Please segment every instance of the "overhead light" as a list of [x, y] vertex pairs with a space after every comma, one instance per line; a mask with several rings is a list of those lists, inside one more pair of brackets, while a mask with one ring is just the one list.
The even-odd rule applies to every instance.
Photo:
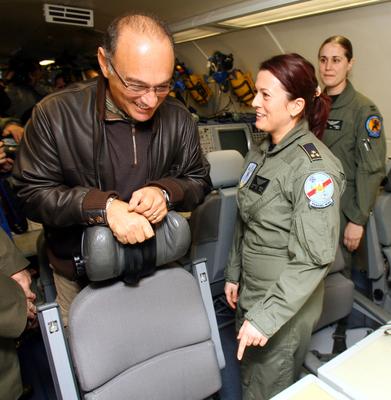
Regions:
[[176, 33], [173, 35], [175, 43], [179, 43], [208, 37], [218, 35], [226, 31], [227, 30], [222, 28], [208, 27], [201, 27], [203, 28], [199, 28], [189, 29], [185, 31]]
[[176, 33], [191, 29], [203, 27], [212, 25], [221, 21], [241, 16], [253, 14], [253, 13], [274, 8], [281, 7], [288, 4], [297, 3], [304, 0], [248, 0], [246, 1], [242, 1], [238, 4], [234, 4], [226, 6], [213, 10], [211, 10], [206, 13], [201, 14], [188, 18], [183, 19], [180, 21], [169, 25], [171, 32]]
[[324, 13], [371, 4], [372, 3], [378, 3], [385, 0], [358, 0], [354, 1], [350, 0], [311, 0], [303, 2], [260, 12], [236, 18], [229, 19], [219, 22], [219, 25], [226, 27], [239, 28], [246, 28], [273, 23], [287, 20], [302, 17]]
[[55, 63], [55, 60], [51, 59], [46, 59], [48, 60], [42, 60], [38, 63], [42, 66], [45, 66]]
[[[389, 1], [390, 0], [261, 0], [250, 0], [213, 10], [207, 13], [188, 18], [176, 23], [170, 24], [170, 29], [174, 34], [174, 39], [176, 43], [194, 40], [227, 32], [238, 29], [241, 29], [268, 24], [313, 15]], [[223, 28], [219, 32], [218, 28]]]

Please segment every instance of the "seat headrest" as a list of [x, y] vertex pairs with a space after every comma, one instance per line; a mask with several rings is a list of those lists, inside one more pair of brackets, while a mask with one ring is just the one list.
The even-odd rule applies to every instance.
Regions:
[[243, 156], [237, 150], [221, 150], [207, 153], [206, 157], [210, 165], [210, 176], [214, 189], [236, 186], [239, 180], [242, 171], [244, 160]]
[[174, 211], [170, 211], [165, 218], [156, 228], [154, 237], [141, 243], [124, 245], [116, 240], [110, 228], [103, 226], [96, 226], [88, 227], [84, 230], [82, 238], [82, 259], [85, 272], [90, 281], [96, 282], [121, 277], [125, 282], [134, 283], [144, 276], [153, 273], [156, 267], [171, 263], [185, 255], [191, 243], [191, 234], [187, 220], [182, 216]]

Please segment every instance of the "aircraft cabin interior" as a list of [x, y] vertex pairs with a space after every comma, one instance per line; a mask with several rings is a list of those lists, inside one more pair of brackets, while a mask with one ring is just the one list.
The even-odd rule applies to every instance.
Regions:
[[[385, 170], [358, 247], [353, 253], [351, 276], [346, 276], [346, 259], [340, 245], [322, 280], [324, 287], [322, 311], [312, 332], [309, 346], [295, 383], [269, 398], [276, 400], [301, 399], [377, 400], [390, 398], [389, 368], [391, 364], [391, 76], [391, 0], [224, 0], [185, 2], [177, 0], [156, 1], [48, 0], [0, 0], [0, 92], [6, 94], [19, 65], [35, 65], [37, 73], [34, 90], [38, 97], [21, 112], [13, 103], [27, 104], [30, 100], [26, 94], [1, 106], [0, 121], [16, 121], [25, 132], [31, 122], [33, 105], [101, 75], [97, 52], [107, 27], [114, 18], [132, 10], [152, 13], [164, 20], [173, 35], [175, 62], [169, 89], [163, 85], [145, 87], [145, 94], [162, 91], [175, 98], [191, 113], [203, 158], [210, 164], [211, 190], [193, 211], [171, 209], [163, 221], [156, 224], [150, 245], [126, 245], [117, 240], [109, 228], [98, 224], [83, 228], [80, 255], [74, 258], [74, 267], [87, 284], [73, 300], [66, 325], [59, 305], [42, 222], [26, 216], [13, 188], [13, 170], [0, 174], [0, 222], [15, 245], [29, 262], [37, 316], [15, 340], [23, 387], [22, 400], [126, 399], [143, 400], [242, 400], [241, 363], [237, 358], [238, 343], [235, 313], [225, 295], [225, 268], [235, 247], [235, 225], [241, 214], [238, 210], [238, 190], [246, 185], [256, 165], [245, 157], [264, 142], [268, 133], [259, 129], [259, 118], [254, 107], [260, 63], [277, 55], [298, 53], [314, 66], [320, 89], [327, 93], [319, 71], [319, 48], [326, 38], [340, 34], [352, 41], [353, 53], [348, 78], [354, 88], [374, 103], [385, 145]], [[14, 160], [25, 143], [21, 136], [18, 140], [4, 128], [1, 139], [7, 156]], [[369, 138], [360, 139], [368, 154], [381, 135], [367, 118], [365, 128]], [[136, 279], [125, 278], [130, 266], [140, 269]], [[262, 194], [270, 182], [262, 182], [253, 191]], [[325, 199], [313, 207], [326, 208], [334, 203]], [[142, 268], [154, 262], [153, 272], [143, 274]], [[13, 396], [1, 398], [2, 377], [0, 373], [0, 400], [14, 400]], [[313, 244], [320, 240], [316, 234], [307, 239]], [[0, 328], [0, 364], [3, 337]], [[117, 198], [109, 197], [106, 209]], [[316, 155], [307, 154], [312, 164]], [[167, 191], [161, 188], [169, 206]]]

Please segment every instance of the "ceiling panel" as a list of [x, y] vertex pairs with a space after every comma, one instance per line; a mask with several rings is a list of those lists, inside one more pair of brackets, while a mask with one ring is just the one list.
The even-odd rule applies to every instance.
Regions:
[[[39, 58], [63, 56], [77, 58], [94, 56], [102, 34], [110, 21], [118, 15], [133, 9], [140, 9], [140, 1], [130, 0], [93, 0], [53, 1], [31, 0], [0, 0], [0, 14], [1, 18], [0, 29], [0, 62], [5, 62], [12, 55], [20, 52], [28, 56]], [[143, 10], [150, 12], [154, 12], [169, 23], [177, 22], [195, 15], [203, 14], [211, 10], [242, 2], [237, 0], [198, 0], [189, 2], [181, 0], [142, 0]], [[43, 8], [43, 3], [59, 4], [84, 8], [94, 9], [94, 28], [87, 28], [67, 25], [49, 24], [44, 21]]]

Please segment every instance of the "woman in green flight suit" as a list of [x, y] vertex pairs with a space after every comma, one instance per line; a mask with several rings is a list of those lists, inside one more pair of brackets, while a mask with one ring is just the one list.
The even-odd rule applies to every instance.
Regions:
[[234, 240], [225, 274], [225, 292], [227, 300], [231, 307], [236, 309], [239, 346], [238, 355], [241, 365], [243, 399], [268, 399], [294, 382], [297, 378], [309, 344], [311, 333], [321, 313], [323, 298], [323, 280], [335, 255], [338, 241], [339, 223], [339, 199], [344, 186], [344, 176], [340, 162], [317, 137], [323, 132], [330, 105], [329, 98], [320, 92], [313, 65], [298, 54], [286, 54], [274, 57], [262, 63], [256, 81], [257, 94], [253, 102], [256, 113], [256, 127], [266, 133], [262, 144], [248, 153], [238, 191], [238, 203], [239, 211]]
[[382, 117], [378, 109], [372, 101], [355, 90], [348, 79], [348, 75], [352, 68], [353, 62], [353, 51], [351, 42], [343, 36], [332, 36], [325, 40], [321, 46], [318, 53], [320, 78], [325, 86], [324, 91], [332, 98], [332, 105], [326, 128], [323, 137], [323, 141], [341, 162], [343, 166], [347, 181], [347, 186], [341, 201], [341, 228], [340, 239], [347, 267], [344, 273], [349, 277], [351, 273], [351, 252], [357, 249], [363, 236], [366, 223], [375, 201], [379, 186], [385, 175], [385, 162], [386, 144]]

